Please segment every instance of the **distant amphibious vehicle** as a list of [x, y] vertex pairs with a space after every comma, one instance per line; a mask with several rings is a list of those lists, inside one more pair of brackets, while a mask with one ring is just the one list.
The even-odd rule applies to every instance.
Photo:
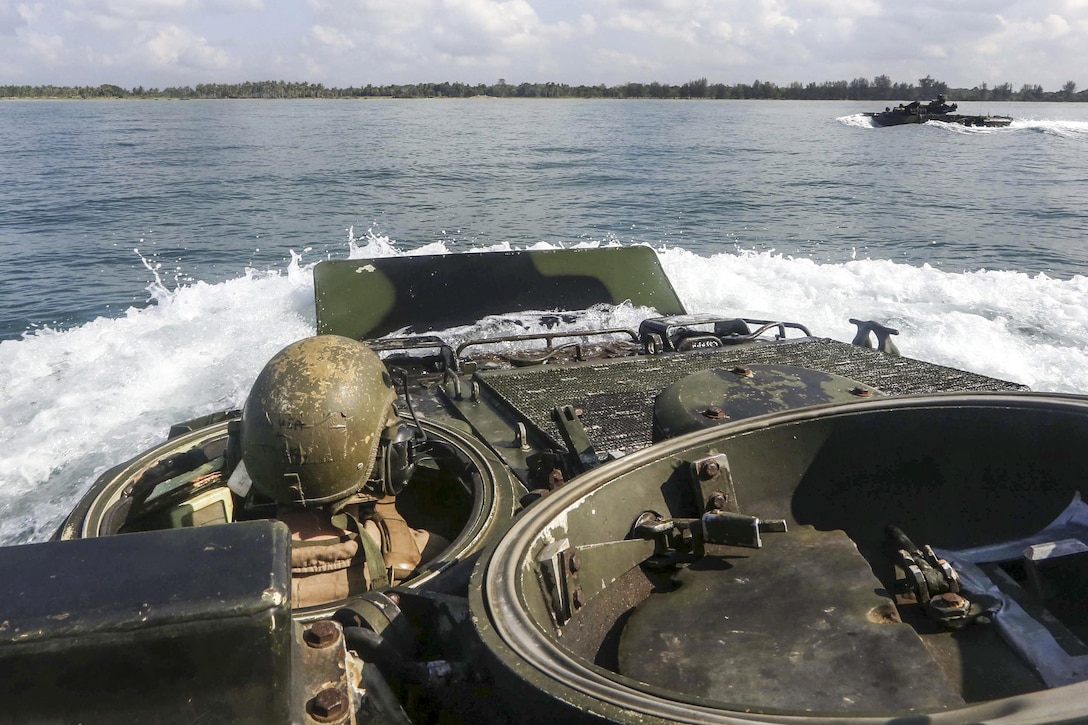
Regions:
[[[1044, 723], [1088, 720], [1088, 480], [1076, 452], [1088, 446], [1088, 397], [1031, 393], [1024, 386], [899, 356], [890, 327], [860, 319], [853, 345], [815, 336], [801, 323], [688, 313], [649, 247], [632, 247], [325, 261], [314, 268], [318, 335], [288, 345], [261, 371], [243, 408], [176, 425], [166, 442], [101, 475], [50, 542], [0, 549], [0, 722], [161, 723]], [[652, 312], [631, 329], [593, 324], [615, 305]]]
[[924, 104], [919, 101], [914, 101], [905, 105], [901, 104], [895, 107], [888, 107], [882, 112], [870, 112], [863, 114], [870, 119], [873, 125], [879, 127], [926, 123], [930, 121], [938, 121], [972, 127], [1008, 127], [1012, 122], [1012, 117], [993, 115], [967, 115], [954, 113], [958, 107], [956, 103], [948, 104], [942, 94], [937, 99]]

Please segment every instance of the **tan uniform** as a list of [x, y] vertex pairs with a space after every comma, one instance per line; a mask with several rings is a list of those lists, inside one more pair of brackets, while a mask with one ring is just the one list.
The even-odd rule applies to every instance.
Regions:
[[[360, 514], [365, 517], [361, 521], [342, 515], [332, 517], [326, 509], [293, 510], [281, 513], [278, 518], [287, 524], [292, 534], [292, 606], [309, 607], [338, 601], [374, 588], [383, 588], [403, 582], [424, 562], [425, 555], [433, 555], [448, 545], [444, 538], [423, 530], [411, 528], [397, 510], [394, 497], [387, 497], [375, 503], [372, 509]], [[372, 553], [372, 558], [380, 561], [368, 560], [368, 548]]]

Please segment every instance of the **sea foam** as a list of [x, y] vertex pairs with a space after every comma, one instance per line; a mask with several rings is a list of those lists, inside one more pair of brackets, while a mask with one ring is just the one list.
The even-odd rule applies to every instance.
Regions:
[[[148, 288], [149, 305], [69, 329], [39, 329], [0, 344], [0, 544], [47, 540], [80, 496], [103, 471], [164, 439], [171, 423], [218, 410], [240, 407], [262, 365], [284, 345], [314, 332], [312, 267], [319, 261], [294, 253], [284, 269], [241, 270], [236, 278], [216, 284], [193, 282], [171, 288], [157, 277]], [[849, 341], [855, 333], [847, 318], [873, 319], [901, 330], [896, 342], [905, 355], [1023, 383], [1041, 391], [1088, 393], [1088, 279], [1079, 276], [1066, 280], [1001, 271], [946, 272], [930, 267], [863, 259], [833, 265], [771, 252], [734, 251], [706, 256], [678, 247], [659, 247], [657, 252], [684, 305], [691, 311], [801, 322], [819, 336]], [[349, 258], [450, 253], [441, 242], [407, 252], [385, 236], [349, 236], [344, 255]], [[598, 310], [580, 325], [633, 327], [646, 311], [624, 306], [614, 310]], [[492, 319], [479, 326], [449, 333], [467, 338], [496, 323]], [[472, 251], [513, 249], [507, 244]]]

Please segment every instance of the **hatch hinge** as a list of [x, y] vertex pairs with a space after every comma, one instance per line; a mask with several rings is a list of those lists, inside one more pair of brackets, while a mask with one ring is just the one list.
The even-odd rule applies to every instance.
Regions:
[[586, 604], [585, 596], [578, 578], [580, 563], [577, 550], [571, 546], [569, 539], [564, 538], [545, 546], [537, 556], [537, 563], [545, 599], [557, 625], [561, 626], [567, 623], [576, 611]]
[[889, 524], [886, 528], [886, 537], [895, 563], [897, 592], [896, 599], [898, 604], [918, 604], [927, 616], [943, 626], [952, 629], [959, 629], [991, 614], [1000, 603], [996, 598], [984, 593], [966, 591], [963, 587], [959, 575], [947, 560], [939, 558], [929, 544], [919, 547], [898, 527]]

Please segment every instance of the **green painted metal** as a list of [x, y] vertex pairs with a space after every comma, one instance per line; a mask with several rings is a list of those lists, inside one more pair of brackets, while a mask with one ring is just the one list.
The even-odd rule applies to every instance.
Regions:
[[727, 369], [717, 368], [688, 375], [662, 391], [654, 402], [654, 437], [659, 440], [710, 427], [727, 424], [736, 420], [819, 404], [853, 402], [881, 393], [854, 380], [822, 371], [792, 366], [750, 365]]
[[293, 628], [290, 609], [289, 530], [281, 522], [253, 521], [228, 525], [178, 529], [0, 548], [0, 672], [0, 723], [137, 723], [141, 722], [270, 723], [299, 722], [292, 715]]
[[356, 339], [369, 339], [402, 330], [418, 333], [472, 323], [488, 315], [529, 311], [575, 311], [600, 303], [619, 304], [628, 301], [633, 305], [653, 308], [660, 314], [683, 314], [685, 310], [651, 247], [629, 247], [561, 250], [542, 250], [324, 261], [314, 267], [317, 333], [342, 335]]

